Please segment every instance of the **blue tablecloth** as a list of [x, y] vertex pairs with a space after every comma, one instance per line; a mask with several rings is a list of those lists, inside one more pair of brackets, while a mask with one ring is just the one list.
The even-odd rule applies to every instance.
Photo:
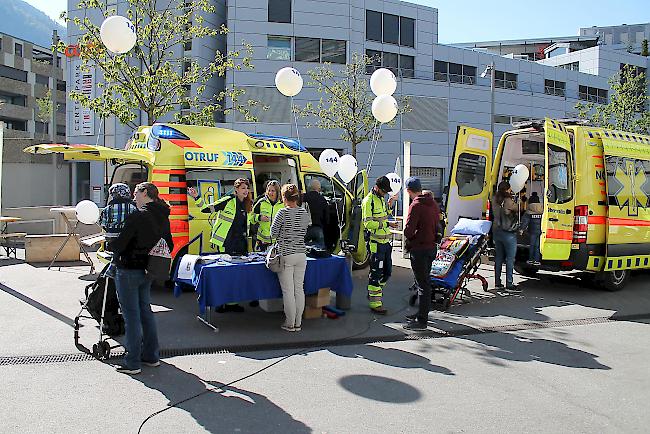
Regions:
[[[174, 281], [194, 286], [196, 291], [199, 295], [198, 300], [201, 313], [205, 311], [206, 306], [217, 306], [228, 303], [250, 300], [261, 300], [283, 297], [277, 274], [268, 270], [263, 262], [256, 262], [236, 264], [217, 262], [207, 265], [196, 263], [192, 280], [179, 279], [176, 272]], [[316, 294], [320, 288], [329, 288], [334, 291], [348, 296], [352, 294], [353, 287], [351, 274], [344, 257], [336, 256], [318, 259], [308, 258], [304, 284], [304, 290], [306, 294]], [[182, 291], [177, 283], [174, 290], [174, 294], [177, 298]]]

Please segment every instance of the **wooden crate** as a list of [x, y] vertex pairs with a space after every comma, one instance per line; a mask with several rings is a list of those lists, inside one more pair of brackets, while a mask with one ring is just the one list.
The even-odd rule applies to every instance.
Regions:
[[[51, 262], [54, 256], [65, 240], [67, 236], [66, 234], [54, 234], [52, 235], [27, 235], [25, 238], [25, 254], [26, 262], [33, 263]], [[72, 237], [67, 241], [65, 246], [58, 256], [56, 261], [65, 262], [72, 262], [80, 260], [80, 250], [76, 241]]]

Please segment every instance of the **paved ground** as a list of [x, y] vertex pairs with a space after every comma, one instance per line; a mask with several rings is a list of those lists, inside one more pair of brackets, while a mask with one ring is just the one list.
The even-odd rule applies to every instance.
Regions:
[[[166, 355], [160, 368], [150, 368], [133, 378], [115, 373], [110, 365], [94, 361], [69, 361], [77, 352], [72, 341], [71, 319], [77, 314], [88, 267], [77, 266], [51, 270], [0, 257], [0, 418], [3, 432], [136, 432], [147, 416], [200, 393], [145, 422], [142, 432], [482, 432], [509, 431], [542, 432], [646, 432], [650, 417], [645, 410], [650, 394], [650, 378], [647, 367], [650, 308], [649, 274], [636, 275], [622, 293], [608, 293], [582, 287], [578, 281], [559, 274], [521, 281], [522, 294], [483, 292], [473, 285], [471, 302], [455, 306], [447, 313], [432, 313], [428, 334], [405, 334], [399, 325], [406, 310], [411, 270], [397, 268], [386, 295], [392, 316], [375, 318], [365, 309], [364, 273], [355, 273], [355, 293], [352, 310], [343, 319], [307, 321], [302, 333], [288, 334], [278, 329], [283, 316], [249, 308], [245, 314], [226, 314], [217, 318], [221, 331], [216, 334], [195, 320], [196, 304], [191, 292], [177, 299], [163, 290], [154, 293], [161, 343]], [[96, 330], [90, 322], [82, 331], [86, 344], [94, 342]], [[268, 367], [252, 377], [225, 385]], [[195, 355], [200, 348], [213, 354]], [[485, 268], [484, 275], [491, 281], [491, 272]]]

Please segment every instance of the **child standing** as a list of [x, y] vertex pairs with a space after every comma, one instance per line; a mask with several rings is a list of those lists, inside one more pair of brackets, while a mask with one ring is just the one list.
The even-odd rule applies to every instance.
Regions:
[[541, 226], [542, 217], [544, 210], [537, 193], [534, 191], [528, 201], [528, 207], [522, 219], [521, 231], [528, 231], [529, 241], [529, 257], [528, 264], [538, 266], [540, 265], [540, 248]]
[[[98, 223], [106, 232], [105, 236], [107, 241], [106, 250], [112, 251], [110, 245], [111, 241], [117, 238], [124, 226], [124, 223], [128, 215], [137, 211], [137, 207], [133, 201], [131, 195], [128, 185], [123, 183], [117, 183], [109, 186], [109, 191], [110, 199], [106, 207], [102, 209]], [[107, 274], [112, 277], [114, 273], [115, 265], [115, 258], [113, 258]]]

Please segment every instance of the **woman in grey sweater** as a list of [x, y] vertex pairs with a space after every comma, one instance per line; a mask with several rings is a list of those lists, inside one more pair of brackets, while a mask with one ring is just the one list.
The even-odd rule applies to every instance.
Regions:
[[300, 195], [298, 188], [295, 184], [287, 184], [282, 187], [281, 195], [285, 207], [278, 212], [272, 221], [271, 232], [272, 239], [277, 241], [279, 253], [282, 257], [284, 268], [278, 274], [283, 295], [284, 309], [286, 319], [281, 328], [287, 331], [300, 331], [305, 302], [305, 298], [303, 286], [306, 267], [306, 249], [304, 241], [307, 228], [311, 223], [310, 213], [303, 208], [298, 206], [298, 202]]

